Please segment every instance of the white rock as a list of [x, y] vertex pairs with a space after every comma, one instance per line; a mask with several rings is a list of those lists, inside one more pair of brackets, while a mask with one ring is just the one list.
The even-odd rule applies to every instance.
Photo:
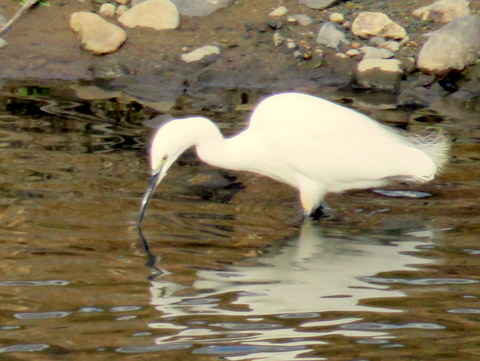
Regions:
[[433, 33], [422, 47], [419, 53], [417, 61], [417, 65], [419, 69], [428, 73], [443, 75], [453, 69], [462, 70], [466, 66], [473, 63], [479, 58], [480, 50], [480, 15], [469, 15], [464, 17], [454, 19], [439, 30]]
[[335, 13], [330, 14], [329, 19], [330, 21], [341, 24], [344, 23], [345, 19], [344, 20], [344, 15], [340, 13], [335, 12]]
[[307, 26], [311, 25], [313, 21], [311, 17], [307, 15], [301, 14], [294, 14], [290, 16], [289, 15], [288, 21], [292, 22], [296, 22], [301, 25], [303, 26]]
[[386, 41], [383, 37], [375, 36], [369, 39], [369, 43], [370, 43], [374, 46], [380, 46], [386, 42]]
[[336, 28], [335, 24], [331, 22], [327, 22], [322, 25], [317, 36], [316, 41], [318, 43], [326, 46], [332, 48], [337, 49], [342, 44], [348, 44], [348, 40], [346, 39], [346, 35], [341, 31]]
[[128, 9], [129, 8], [125, 5], [120, 5], [118, 6], [117, 6], [115, 14], [117, 17], [120, 16], [125, 13]]
[[118, 26], [110, 23], [97, 14], [86, 12], [77, 12], [70, 15], [70, 27], [74, 32], [78, 33], [83, 46], [87, 50], [95, 54], [104, 54], [116, 51], [126, 40], [126, 34], [124, 30]]
[[171, 0], [176, 5], [178, 10], [181, 15], [190, 16], [206, 16], [211, 14], [219, 10], [229, 6], [234, 0]]
[[299, 0], [300, 2], [306, 5], [310, 8], [318, 10], [324, 9], [332, 5], [338, 1], [339, 0]]
[[362, 47], [359, 49], [364, 55], [363, 59], [388, 59], [393, 57], [394, 55], [390, 50], [386, 49], [382, 49], [373, 47], [365, 46], [366, 47]]
[[131, 1], [129, 0], [116, 0], [117, 3], [121, 5], [126, 5]]
[[367, 88], [388, 89], [393, 89], [398, 87], [403, 71], [400, 60], [395, 59], [364, 59], [357, 65], [356, 78], [357, 83]]
[[369, 35], [378, 36], [396, 39], [404, 39], [407, 35], [406, 31], [404, 28], [393, 21], [385, 14], [376, 12], [361, 12], [354, 20], [351, 27], [352, 32], [357, 36], [364, 38], [368, 37]]
[[273, 35], [273, 40], [274, 46], [279, 46], [283, 43], [285, 39], [281, 34], [281, 33], [277, 31]]
[[146, 0], [131, 8], [119, 17], [119, 22], [129, 28], [140, 27], [149, 27], [157, 30], [174, 29], [179, 26], [180, 17], [176, 6], [169, 0]]
[[100, 15], [104, 16], [105, 17], [113, 17], [115, 14], [116, 10], [116, 6], [112, 4], [108, 3], [103, 3], [99, 10]]
[[271, 12], [270, 12], [269, 16], [272, 17], [280, 17], [285, 15], [286, 13], [287, 15], [288, 10], [285, 6], [282, 6], [278, 7]]
[[285, 42], [286, 44], [287, 49], [292, 50], [292, 49], [296, 49], [298, 46], [296, 42], [292, 39], [291, 38], [287, 38]]
[[447, 23], [454, 19], [454, 18], [466, 16], [470, 14], [469, 5], [470, 1], [464, 0], [439, 0], [427, 6], [417, 9], [413, 11], [413, 15], [420, 19], [424, 21], [434, 21], [438, 22]]
[[397, 52], [400, 48], [400, 43], [396, 41], [390, 40], [392, 41], [387, 41], [381, 44], [380, 47], [381, 48], [387, 49], [393, 52]]
[[7, 44], [8, 46], [8, 42], [4, 39], [0, 37], [0, 48], [2, 48], [6, 46]]
[[401, 66], [401, 62], [397, 59], [366, 59], [361, 61], [358, 65], [357, 70], [362, 72], [376, 68], [379, 68], [380, 70], [388, 72], [403, 73], [403, 70]]
[[194, 50], [188, 53], [184, 54], [181, 55], [181, 60], [188, 63], [199, 61], [203, 59], [208, 56], [216, 55], [220, 54], [220, 48], [216, 46], [211, 45], [208, 45], [203, 47]]
[[360, 51], [356, 49], [351, 49], [346, 52], [346, 54], [347, 56], [352, 57], [356, 56], [360, 54]]

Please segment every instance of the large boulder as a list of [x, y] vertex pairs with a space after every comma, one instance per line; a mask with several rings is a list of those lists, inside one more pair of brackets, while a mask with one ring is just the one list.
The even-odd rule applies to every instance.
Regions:
[[393, 90], [398, 87], [403, 73], [404, 72], [400, 61], [396, 59], [375, 59], [371, 58], [369, 59], [364, 59], [358, 64], [356, 74], [356, 83], [362, 87], [389, 90]]
[[111, 53], [117, 50], [126, 40], [126, 34], [124, 30], [118, 26], [110, 23], [97, 14], [88, 12], [76, 12], [71, 15], [69, 24], [71, 29], [78, 34], [83, 47], [87, 50], [97, 55]]
[[333, 5], [338, 2], [340, 1], [338, 0], [299, 0], [299, 2], [304, 4], [310, 8], [318, 10], [325, 9]]
[[230, 5], [234, 0], [172, 0], [177, 7], [180, 14], [187, 16], [206, 16], [211, 14], [217, 11]]
[[454, 19], [454, 18], [466, 16], [470, 14], [469, 5], [469, 1], [465, 0], [439, 0], [429, 5], [422, 7], [413, 11], [413, 15], [419, 18], [424, 21], [433, 21], [438, 22], [447, 23]]
[[393, 21], [385, 14], [377, 12], [361, 12], [354, 20], [351, 27], [352, 33], [359, 37], [366, 38], [369, 36], [377, 36], [396, 39], [404, 39], [407, 35], [406, 30], [401, 26]]
[[328, 22], [323, 24], [320, 28], [319, 32], [316, 39], [316, 42], [331, 48], [338, 49], [341, 44], [347, 44], [349, 43], [344, 32], [340, 30], [336, 27], [335, 23], [331, 22]]
[[417, 67], [424, 72], [439, 75], [443, 75], [452, 70], [461, 70], [473, 63], [479, 58], [480, 46], [480, 15], [469, 15], [464, 17], [454, 19], [451, 22], [432, 34], [420, 50], [417, 61]]
[[174, 29], [179, 26], [180, 20], [178, 9], [172, 1], [168, 0], [147, 0], [134, 6], [124, 13], [118, 18], [119, 22], [125, 26], [130, 28], [139, 27], [145, 27], [152, 28], [157, 30]]

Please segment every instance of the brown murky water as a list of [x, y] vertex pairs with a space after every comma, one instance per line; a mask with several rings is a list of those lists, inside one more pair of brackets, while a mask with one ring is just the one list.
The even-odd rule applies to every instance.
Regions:
[[[399, 111], [382, 99], [354, 98], [352, 106], [397, 125], [420, 128], [434, 124], [445, 129], [453, 140], [452, 162], [442, 176], [431, 184], [419, 186], [399, 184], [389, 189], [409, 191], [397, 199], [366, 191], [328, 196], [335, 216], [320, 223], [301, 223], [295, 193], [285, 186], [254, 175], [215, 170], [198, 162], [191, 154], [182, 158], [159, 188], [144, 221], [144, 231], [155, 257], [148, 265], [134, 228], [140, 200], [147, 182], [144, 140], [149, 131], [141, 124], [161, 106], [173, 114], [198, 113], [214, 116], [227, 134], [241, 127], [254, 96], [222, 90], [206, 92], [204, 97], [188, 97], [145, 107], [132, 99], [73, 101], [73, 94], [64, 88], [46, 89], [11, 87], [1, 95], [0, 130], [1, 163], [0, 282], [0, 358], [6, 360], [220, 360], [480, 360], [480, 237], [479, 186], [480, 122], [478, 110], [447, 101], [423, 111]], [[411, 198], [421, 192], [432, 194], [427, 198]], [[340, 101], [346, 97], [329, 93], [328, 97]]]

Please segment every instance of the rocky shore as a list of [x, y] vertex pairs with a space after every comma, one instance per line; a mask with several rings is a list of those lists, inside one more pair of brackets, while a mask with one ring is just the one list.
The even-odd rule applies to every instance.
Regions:
[[[456, 0], [379, 1], [291, 0], [198, 0], [194, 2], [185, 0], [113, 0], [109, 2], [96, 0], [50, 1], [42, 0], [28, 10], [2, 34], [0, 54], [0, 78], [19, 80], [41, 80], [56, 79], [98, 83], [133, 93], [142, 93], [147, 100], [157, 101], [186, 92], [191, 87], [257, 88], [275, 91], [304, 89], [308, 90], [328, 86], [387, 92], [398, 95], [400, 105], [427, 106], [443, 97], [452, 97], [466, 101], [477, 101], [480, 96], [480, 1]], [[13, 16], [20, 6], [16, 1], [0, 4], [0, 26]]]

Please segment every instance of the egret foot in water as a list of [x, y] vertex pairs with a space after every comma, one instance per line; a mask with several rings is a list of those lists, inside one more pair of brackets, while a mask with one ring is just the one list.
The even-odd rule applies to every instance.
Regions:
[[299, 192], [304, 214], [314, 217], [319, 216], [319, 205], [327, 193], [382, 186], [394, 179], [416, 182], [431, 181], [447, 161], [449, 146], [447, 138], [440, 132], [434, 132], [427, 136], [406, 133], [387, 127], [356, 111], [317, 97], [298, 93], [282, 93], [267, 98], [259, 103], [251, 115], [248, 127], [237, 135], [225, 139], [216, 125], [205, 117], [193, 117], [173, 120], [165, 124], [155, 133], [150, 150], [150, 164], [152, 176], [142, 202], [138, 224], [142, 221], [145, 210], [156, 187], [166, 175], [168, 170], [180, 155], [189, 148], [194, 147], [200, 159], [211, 165], [237, 171], [248, 171], [267, 176], [296, 188]]

